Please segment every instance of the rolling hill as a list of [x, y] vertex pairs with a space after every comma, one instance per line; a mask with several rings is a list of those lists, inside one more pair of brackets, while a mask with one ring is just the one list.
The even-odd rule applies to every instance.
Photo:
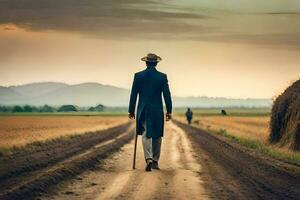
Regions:
[[[128, 103], [130, 92], [129, 90], [108, 85], [104, 85], [99, 83], [86, 83], [71, 85], [63, 83], [51, 82], [43, 82], [39, 83], [34, 83], [18, 86], [0, 87], [0, 105], [23, 105], [28, 104], [37, 106], [46, 104], [56, 106], [64, 104], [73, 104], [79, 106], [94, 106], [100, 103], [106, 106], [118, 106], [123, 107], [128, 105]], [[271, 106], [272, 100], [270, 99], [236, 99], [222, 98], [200, 97], [173, 97], [174, 105], [176, 107], [267, 107]]]

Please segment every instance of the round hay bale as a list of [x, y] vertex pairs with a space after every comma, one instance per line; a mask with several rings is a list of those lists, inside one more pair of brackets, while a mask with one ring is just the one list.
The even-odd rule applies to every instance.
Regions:
[[278, 143], [282, 146], [287, 146], [295, 150], [300, 150], [300, 79], [290, 86], [280, 95], [275, 100], [272, 108], [270, 124], [270, 139], [269, 137], [271, 143]]

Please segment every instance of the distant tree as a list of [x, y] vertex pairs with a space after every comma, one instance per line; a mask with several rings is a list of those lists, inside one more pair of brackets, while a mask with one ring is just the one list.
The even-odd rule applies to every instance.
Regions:
[[52, 107], [47, 105], [44, 105], [44, 106], [40, 108], [40, 112], [53, 112], [56, 110]]
[[73, 105], [65, 105], [61, 106], [58, 110], [58, 112], [77, 112], [78, 111], [76, 107]]
[[5, 106], [0, 106], [0, 112], [9, 112], [13, 109], [11, 107]]
[[96, 110], [95, 109], [94, 107], [90, 107], [90, 108], [87, 110], [92, 112]]
[[27, 105], [26, 104], [23, 108], [23, 112], [33, 112], [33, 108], [31, 106]]
[[17, 105], [18, 106], [14, 106], [12, 110], [12, 112], [24, 112], [23, 108], [22, 107]]
[[35, 106], [31, 106], [32, 110], [32, 112], [39, 112], [40, 110], [40, 108]]
[[87, 110], [90, 111], [92, 111], [103, 112], [105, 108], [105, 106], [101, 104], [99, 104], [95, 107], [91, 107]]
[[5, 106], [5, 112], [12, 112], [13, 108], [12, 106]]

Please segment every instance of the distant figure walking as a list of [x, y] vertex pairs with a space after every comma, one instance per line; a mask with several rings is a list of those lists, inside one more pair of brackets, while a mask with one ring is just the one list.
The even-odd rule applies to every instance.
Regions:
[[227, 115], [227, 114], [226, 110], [222, 109], [221, 112], [222, 115]]
[[172, 102], [168, 82], [167, 75], [156, 70], [156, 67], [158, 62], [162, 60], [159, 56], [151, 53], [141, 59], [146, 62], [147, 68], [144, 70], [135, 74], [131, 92], [129, 107], [129, 119], [135, 119], [135, 111], [137, 96], [139, 96], [136, 121], [136, 134], [142, 135], [142, 140], [145, 160], [146, 162], [146, 171], [151, 171], [151, 169], [159, 169], [158, 162], [160, 157], [161, 145], [164, 129], [164, 114], [163, 110], [162, 93], [166, 106], [166, 121], [171, 120], [172, 106]]
[[185, 114], [186, 116], [186, 118], [188, 122], [188, 124], [191, 124], [193, 116], [193, 113], [190, 108], [188, 108]]

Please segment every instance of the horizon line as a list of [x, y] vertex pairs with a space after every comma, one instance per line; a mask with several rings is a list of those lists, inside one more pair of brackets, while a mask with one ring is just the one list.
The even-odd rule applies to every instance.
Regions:
[[[112, 87], [116, 88], [130, 91], [130, 89], [112, 85], [110, 84], [103, 84], [99, 82], [92, 82], [94, 81], [89, 82], [73, 83], [75, 84], [63, 82], [57, 81], [41, 81], [39, 82], [32, 82], [21, 84], [10, 85], [6, 86], [4, 85], [0, 85], [0, 87], [10, 88], [13, 87], [19, 87], [29, 85], [45, 83], [49, 83], [64, 84], [68, 86], [73, 86], [87, 84], [96, 84], [104, 86]], [[199, 96], [192, 95], [184, 96], [172, 95], [172, 97], [181, 98], [205, 98], [218, 99], [222, 99], [241, 100], [270, 100], [274, 99], [272, 97], [266, 98], [249, 97], [245, 98], [229, 97], [215, 96], [197, 95]]]

